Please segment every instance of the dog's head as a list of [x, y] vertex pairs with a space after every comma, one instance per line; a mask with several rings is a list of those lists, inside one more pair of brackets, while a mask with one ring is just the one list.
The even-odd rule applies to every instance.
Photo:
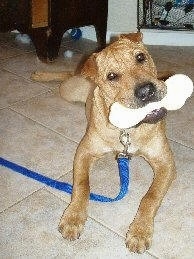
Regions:
[[[150, 102], [158, 101], [162, 99], [166, 93], [166, 86], [162, 80], [158, 80], [156, 68], [152, 59], [142, 42], [142, 33], [133, 33], [126, 35], [121, 35], [118, 40], [108, 46], [99, 53], [94, 53], [86, 62], [81, 72], [83, 76], [88, 77], [97, 84], [104, 98], [110, 105], [115, 102], [118, 102], [130, 108], [138, 108], [142, 107]], [[147, 122], [151, 121], [155, 122], [153, 117], [159, 118], [163, 117], [160, 110], [160, 114], [155, 113], [152, 117], [149, 118]]]

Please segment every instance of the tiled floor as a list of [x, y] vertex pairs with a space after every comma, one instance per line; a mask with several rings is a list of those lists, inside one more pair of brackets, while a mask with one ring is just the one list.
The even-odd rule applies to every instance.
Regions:
[[[122, 201], [112, 204], [90, 203], [89, 216], [84, 232], [80, 239], [74, 242], [64, 241], [57, 229], [60, 216], [70, 200], [70, 195], [45, 187], [41, 184], [17, 174], [5, 168], [0, 167], [0, 212], [0, 258], [95, 258], [178, 258], [191, 259], [194, 255], [193, 243], [194, 223], [193, 218], [194, 176], [194, 97], [192, 97], [183, 108], [179, 111], [169, 113], [167, 120], [167, 130], [171, 145], [175, 155], [178, 173], [178, 177], [171, 187], [155, 219], [155, 230], [152, 248], [143, 255], [136, 255], [129, 252], [126, 248], [124, 242], [125, 233], [136, 212], [140, 199], [145, 193], [152, 179], [152, 173], [150, 168], [142, 159], [136, 158], [132, 160], [131, 192]], [[96, 47], [94, 43], [87, 41], [71, 42], [67, 40], [62, 45], [60, 57], [55, 63], [46, 65], [38, 61], [32, 46], [20, 46], [16, 44], [12, 35], [0, 34], [0, 156], [42, 173], [48, 176], [70, 182], [72, 181], [72, 163], [76, 147], [85, 130], [86, 124], [83, 106], [70, 104], [61, 99], [58, 92], [58, 83], [37, 83], [30, 80], [31, 73], [36, 70], [74, 70], [84, 54]], [[187, 74], [194, 80], [194, 47], [177, 47], [148, 46], [159, 69], [170, 70]], [[92, 192], [115, 196], [119, 188], [117, 169], [113, 156], [111, 154], [97, 163], [91, 175], [91, 186]], [[64, 49], [74, 49], [74, 56], [70, 59], [62, 57]]]

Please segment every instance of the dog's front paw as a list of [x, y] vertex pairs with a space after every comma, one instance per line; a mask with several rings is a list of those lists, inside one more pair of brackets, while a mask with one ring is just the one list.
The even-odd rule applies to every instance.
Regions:
[[139, 253], [143, 253], [148, 249], [151, 247], [153, 232], [153, 223], [147, 224], [144, 221], [144, 224], [135, 222], [133, 222], [130, 226], [126, 236], [126, 245], [128, 249], [132, 252]]
[[65, 239], [71, 240], [75, 240], [79, 238], [84, 226], [86, 219], [87, 218], [86, 213], [83, 213], [75, 211], [70, 208], [67, 208], [62, 217], [59, 224], [59, 230], [62, 235]]

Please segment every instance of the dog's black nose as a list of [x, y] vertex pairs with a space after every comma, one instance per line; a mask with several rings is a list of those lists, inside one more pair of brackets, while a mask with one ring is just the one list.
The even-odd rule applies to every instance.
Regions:
[[152, 101], [156, 98], [153, 97], [155, 97], [156, 89], [155, 85], [151, 82], [147, 82], [142, 84], [141, 84], [136, 87], [135, 92], [135, 97], [137, 97], [140, 101], [147, 102]]

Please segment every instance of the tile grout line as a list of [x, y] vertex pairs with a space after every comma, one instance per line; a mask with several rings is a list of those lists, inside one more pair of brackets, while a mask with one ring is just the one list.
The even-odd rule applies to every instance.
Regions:
[[[0, 214], [3, 213], [9, 209], [13, 207], [23, 201], [27, 198], [33, 195], [33, 194], [42, 190], [44, 190], [50, 193], [50, 194], [54, 194], [53, 193], [49, 191], [50, 190], [46, 188], [49, 187], [43, 184], [38, 182], [39, 181], [33, 181], [36, 182], [43, 185], [43, 186], [34, 191], [25, 197], [20, 200], [19, 200], [8, 207], [1, 211], [0, 210]], [[68, 174], [72, 171], [72, 167], [71, 169], [67, 171], [67, 172], [55, 179], [55, 180], [59, 180], [63, 177]], [[56, 197], [60, 198], [59, 197], [55, 195], [55, 197]], [[67, 203], [66, 200], [65, 202]], [[32, 178], [31, 180], [33, 180]], [[50, 188], [52, 188], [51, 186]]]
[[[179, 141], [173, 140], [169, 138], [170, 142], [171, 140], [172, 142], [182, 146], [190, 149], [193, 150], [194, 148], [190, 147], [187, 146], [183, 144], [178, 142]], [[17, 109], [15, 112], [14, 108], [10, 107], [10, 109], [8, 106], [8, 109], [12, 110], [12, 111], [17, 113], [20, 114], [20, 115], [25, 117], [41, 125], [42, 124], [38, 122], [33, 120], [30, 118], [24, 115], [19, 113], [20, 112], [17, 112]], [[35, 191], [28, 196], [34, 195], [32, 194], [35, 193], [47, 187], [45, 187], [44, 185], [44, 187], [40, 189]], [[148, 251], [147, 250], [145, 254], [148, 254], [154, 257], [155, 258], [159, 258], [157, 257], [156, 257], [153, 255]], [[55, 132], [55, 131], [49, 128], [43, 124], [42, 126], [44, 126], [44, 127], [49, 129], [50, 130]], [[24, 78], [24, 79], [33, 82], [29, 79], [28, 79]], [[103, 224], [97, 221], [100, 224], [104, 226], [105, 227], [107, 227], [103, 225]], [[60, 135], [60, 133], [56, 131], [56, 133]], [[45, 191], [49, 192], [48, 191], [47, 188]], [[68, 174], [71, 170], [67, 172]], [[22, 76], [19, 77], [23, 78]], [[60, 178], [63, 176], [58, 177]], [[54, 195], [53, 193], [50, 194]], [[120, 234], [115, 233], [118, 235]], [[93, 219], [94, 220], [96, 221], [97, 220]], [[112, 231], [111, 228], [110, 230]], [[130, 258], [130, 253], [129, 256]], [[19, 76], [18, 74], [17, 76]], [[33, 96], [32, 98], [34, 98]], [[64, 136], [63, 134], [62, 136]], [[132, 255], [133, 257], [133, 254]]]
[[187, 146], [187, 145], [177, 141], [170, 138], [167, 138], [174, 143], [175, 143], [189, 149], [194, 150], [194, 147]]
[[[88, 214], [88, 218], [100, 225], [104, 228], [110, 231], [119, 237], [125, 239], [125, 236], [116, 232], [116, 231], [107, 225], [102, 223], [102, 222], [99, 221], [95, 218]], [[60, 197], [54, 193], [53, 193], [48, 189], [45, 190], [57, 198], [64, 202], [65, 202], [68, 206], [70, 202], [67, 201]], [[151, 256], [156, 259], [159, 259], [159, 257], [155, 256], [155, 255], [148, 251], [144, 252], [148, 254]]]
[[[46, 91], [46, 89], [40, 93], [34, 95], [28, 98], [28, 97], [25, 99], [19, 100], [4, 107], [0, 107], [0, 110], [7, 109], [9, 109], [13, 106], [17, 104], [19, 104], [30, 100], [43, 95], [48, 93], [52, 93], [54, 90], [55, 89], [51, 90], [53, 89], [47, 89]], [[13, 111], [17, 112], [16, 110]]]
[[[34, 195], [34, 194], [43, 190], [51, 195], [65, 203], [66, 203], [67, 207], [69, 203], [69, 202], [66, 201], [59, 197], [53, 193], [48, 189], [44, 186], [42, 188], [38, 189], [31, 193], [27, 196], [13, 204], [4, 210], [0, 212], [0, 214], [1, 214], [5, 212], [13, 207], [18, 204], [19, 204], [24, 201], [24, 200], [29, 198]], [[90, 216], [88, 216], [90, 219], [98, 224], [99, 224], [104, 228], [110, 231], [116, 235], [121, 238], [125, 238], [126, 237], [118, 233], [109, 227], [110, 226], [105, 225], [98, 221], [94, 218]], [[151, 256], [156, 259], [160, 259], [158, 257], [154, 255], [151, 252], [147, 251], [146, 250], [145, 254], [149, 254]], [[130, 251], [129, 252], [130, 254]]]
[[[21, 54], [17, 53], [19, 54], [14, 54], [10, 56], [3, 58], [1, 58], [1, 63], [3, 67], [4, 62], [8, 61], [7, 60], [15, 58], [24, 55], [22, 54], [26, 54], [34, 52], [35, 51], [25, 51], [25, 53], [19, 53]], [[10, 46], [8, 47], [14, 50], [17, 50], [22, 51], [22, 49], [11, 47]]]
[[[29, 82], [32, 83], [36, 84], [43, 87], [44, 88], [46, 87], [51, 89], [52, 91], [53, 86], [52, 89], [50, 85], [49, 87], [46, 83], [38, 81], [35, 81], [29, 78], [25, 77], [10, 70], [3, 67], [0, 69], [3, 71], [5, 71], [20, 78]], [[60, 83], [62, 81], [58, 81], [60, 85]]]
[[[0, 210], [0, 214], [2, 214], [6, 212], [8, 210], [12, 208], [16, 205], [20, 204], [20, 203], [34, 195], [34, 194], [43, 190], [51, 195], [65, 203], [68, 207], [69, 202], [66, 201], [59, 197], [53, 193], [48, 189], [47, 190], [46, 186], [44, 186], [40, 188], [31, 193], [22, 199], [13, 204], [5, 209], [1, 211]], [[90, 219], [99, 224], [104, 228], [110, 231], [116, 235], [121, 238], [125, 238], [126, 237], [118, 233], [114, 230], [112, 229], [108, 226], [102, 223], [91, 216], [88, 215], [89, 219]], [[148, 251], [146, 251], [145, 254], [147, 254], [151, 256], [156, 259], [159, 259], [159, 257], [155, 256], [155, 255]], [[58, 179], [62, 177], [61, 175], [60, 177], [56, 179]], [[68, 174], [71, 170], [67, 172]], [[130, 251], [129, 252], [130, 254]]]
[[[44, 127], [61, 136], [64, 137], [69, 140], [75, 142], [73, 143], [79, 144], [79, 142], [70, 138], [71, 137], [66, 136], [59, 132], [53, 129], [52, 129], [44, 124], [37, 121], [29, 117], [24, 114], [19, 112], [12, 107], [10, 106], [17, 104], [15, 103], [7, 107], [9, 109], [24, 117], [29, 119], [38, 124]], [[186, 148], [188, 148], [192, 150], [194, 150], [194, 148], [186, 145], [182, 143], [177, 141], [170, 138], [168, 138], [169, 140]], [[42, 95], [46, 93], [52, 92], [52, 90], [49, 90], [45, 92], [37, 95], [28, 99], [26, 99], [29, 100]], [[16, 102], [19, 103], [25, 101], [27, 100], [25, 100], [21, 101]], [[4, 109], [3, 107], [2, 109]]]
[[[118, 236], [125, 239], [126, 236], [118, 233], [113, 229], [105, 224], [104, 224], [101, 222], [97, 220], [91, 216], [88, 217], [93, 220], [97, 223], [104, 227], [110, 231], [114, 233]], [[159, 258], [148, 251], [147, 250], [144, 252], [150, 255], [156, 259], [160, 259]]]
[[29, 117], [24, 114], [19, 112], [12, 107], [10, 107], [12, 106], [8, 107], [8, 109], [22, 116], [23, 117], [28, 119], [41, 126], [54, 133], [55, 133], [60, 136], [76, 144], [79, 144], [79, 142], [77, 142], [77, 141], [70, 138], [71, 137], [66, 136], [59, 132], [53, 129], [52, 129], [44, 124], [37, 121]]
[[40, 191], [44, 188], [46, 187], [44, 186], [34, 191], [25, 197], [20, 200], [19, 200], [8, 207], [1, 211], [0, 210], [0, 214], [2, 214], [8, 210], [16, 205], [21, 203], [22, 202], [26, 199], [33, 195], [35, 193]]

